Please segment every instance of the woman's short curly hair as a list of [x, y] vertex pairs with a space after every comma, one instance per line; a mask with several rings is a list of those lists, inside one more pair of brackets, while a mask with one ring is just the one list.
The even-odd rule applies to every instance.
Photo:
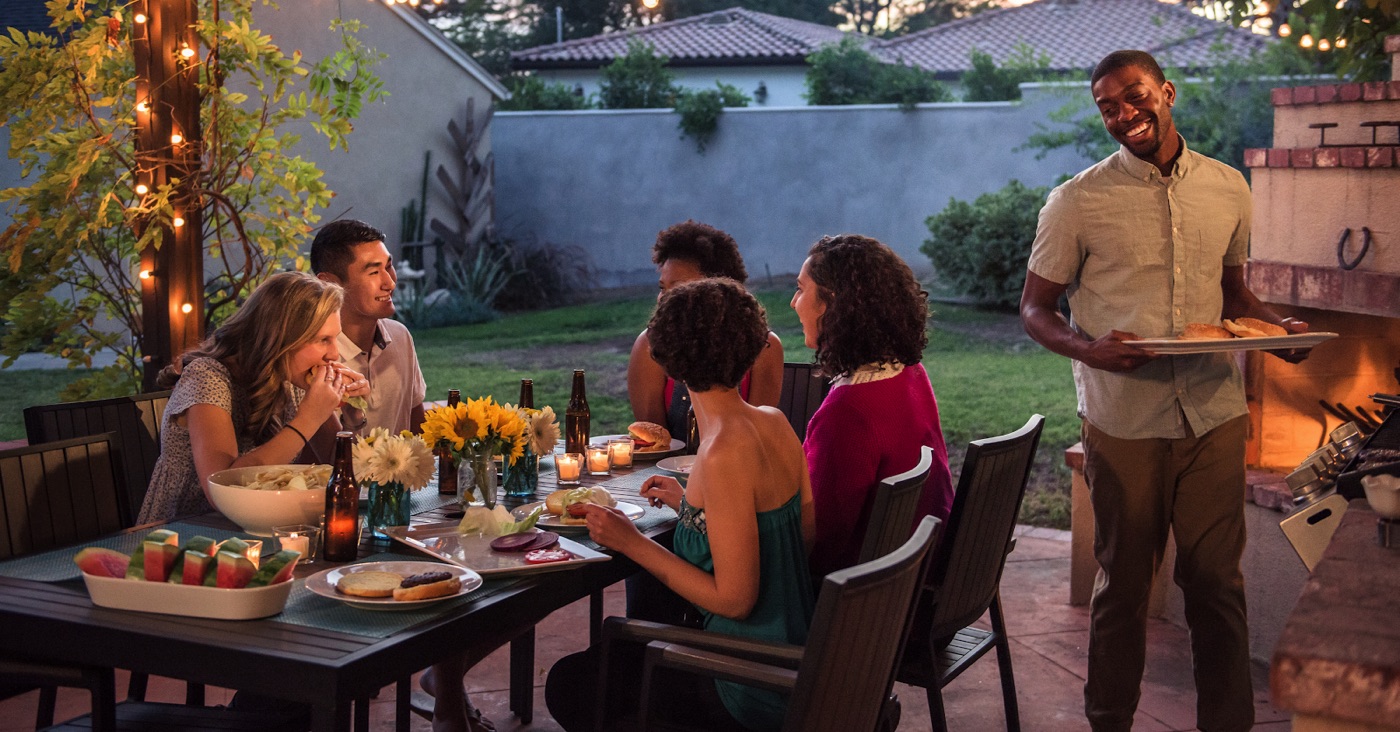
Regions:
[[712, 226], [692, 220], [688, 220], [672, 226], [658, 233], [653, 249], [652, 261], [659, 266], [671, 258], [693, 262], [706, 277], [724, 277], [743, 283], [747, 278], [747, 272], [735, 240], [728, 234]]
[[652, 357], [671, 377], [684, 383], [690, 391], [703, 392], [716, 386], [736, 388], [767, 345], [769, 331], [764, 308], [739, 282], [726, 278], [710, 278], [684, 283], [667, 291], [662, 295], [647, 327]]
[[821, 317], [814, 361], [827, 376], [848, 375], [864, 364], [891, 362], [909, 365], [920, 362], [927, 342], [927, 297], [909, 266], [885, 244], [864, 235], [825, 236], [810, 248], [807, 270], [826, 309]]

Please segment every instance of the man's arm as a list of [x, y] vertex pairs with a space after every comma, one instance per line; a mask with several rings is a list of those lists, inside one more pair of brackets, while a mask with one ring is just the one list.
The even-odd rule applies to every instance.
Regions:
[[[1271, 308], [1259, 300], [1246, 284], [1243, 265], [1223, 267], [1221, 284], [1223, 296], [1222, 318], [1229, 319], [1244, 317], [1250, 317], [1279, 325], [1292, 334], [1308, 332], [1308, 326], [1306, 322], [1290, 317], [1281, 317]], [[1278, 350], [1269, 352], [1290, 363], [1297, 363], [1307, 358], [1311, 349], [1296, 349], [1294, 350]]]
[[1132, 371], [1156, 357], [1152, 354], [1122, 341], [1138, 339], [1136, 334], [1114, 330], [1095, 340], [1088, 340], [1073, 329], [1058, 309], [1059, 299], [1068, 287], [1028, 271], [1020, 306], [1020, 310], [1023, 326], [1030, 337], [1052, 352], [1080, 361], [1093, 368], [1108, 371]]

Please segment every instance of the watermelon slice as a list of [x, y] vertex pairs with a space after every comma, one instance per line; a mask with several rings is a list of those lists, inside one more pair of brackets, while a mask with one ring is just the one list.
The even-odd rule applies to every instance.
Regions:
[[172, 544], [147, 541], [143, 542], [144, 546], [143, 558], [145, 579], [149, 581], [164, 582], [170, 577], [171, 571], [181, 552], [180, 548]]
[[204, 575], [200, 574], [200, 580], [192, 583], [183, 583], [183, 567], [185, 560], [185, 555], [192, 551], [204, 555], [206, 559], [214, 554], [218, 545], [214, 540], [201, 536], [195, 536], [186, 542], [169, 573], [167, 580], [172, 583], [201, 584]]
[[178, 545], [178, 534], [174, 531], [163, 529], [158, 529], [149, 533], [135, 549], [126, 570], [126, 577], [132, 579], [144, 579], [146, 566], [144, 556], [147, 545], [152, 543], [161, 544]]
[[74, 560], [83, 573], [90, 575], [113, 578], [124, 578], [131, 558], [115, 550], [98, 547], [88, 547], [83, 549], [75, 555]]
[[218, 552], [216, 571], [209, 574], [215, 577], [215, 587], [236, 589], [246, 587], [256, 572], [256, 568], [247, 557], [228, 552]]
[[248, 542], [240, 538], [234, 537], [224, 541], [219, 547], [219, 552], [229, 552], [246, 557], [251, 547]]
[[187, 550], [182, 554], [180, 567], [173, 571], [169, 581], [189, 585], [203, 585], [207, 576], [211, 574], [210, 570], [214, 565], [214, 558], [210, 555], [196, 550]]
[[276, 584], [290, 580], [296, 565], [301, 556], [299, 552], [288, 550], [282, 550], [270, 557], [263, 559], [257, 571], [247, 583], [247, 587], [258, 587]]

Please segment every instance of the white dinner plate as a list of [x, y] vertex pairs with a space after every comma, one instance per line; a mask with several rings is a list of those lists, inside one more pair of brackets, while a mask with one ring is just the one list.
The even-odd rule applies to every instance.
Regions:
[[[414, 608], [464, 595], [478, 588], [483, 582], [481, 575], [472, 570], [445, 563], [417, 561], [382, 561], [351, 564], [327, 569], [307, 578], [305, 582], [306, 589], [316, 594], [344, 602], [355, 607], [374, 610], [396, 610]], [[388, 572], [406, 576], [432, 571], [444, 571], [458, 578], [463, 583], [458, 592], [450, 595], [419, 600], [402, 601], [389, 597], [381, 598], [357, 597], [340, 593], [335, 586], [344, 575], [368, 571]]]
[[[634, 448], [632, 455], [634, 462], [638, 461], [647, 462], [677, 454], [685, 449], [686, 443], [680, 440], [672, 438], [669, 449], [663, 450], [651, 450], [643, 451]], [[590, 445], [597, 446], [605, 445], [609, 439], [630, 439], [630, 435], [624, 434], [614, 435], [595, 436], [590, 439]]]
[[1130, 340], [1125, 343], [1162, 355], [1180, 355], [1248, 350], [1304, 349], [1313, 347], [1325, 341], [1338, 337], [1339, 334], [1332, 332], [1315, 332], [1283, 336], [1223, 338], [1219, 339], [1192, 339], [1186, 340], [1174, 338]]
[[[557, 516], [545, 510], [541, 514], [536, 526], [554, 531], [587, 531], [587, 526], [580, 524], [566, 524]], [[619, 501], [615, 506], [634, 522], [645, 513], [644, 508], [633, 504]], [[512, 513], [518, 520], [523, 519], [527, 516], [537, 507], [544, 505], [544, 502], [535, 502], [517, 507]]]
[[664, 472], [682, 480], [688, 478], [692, 467], [697, 457], [693, 455], [685, 455], [683, 456], [676, 456], [663, 459], [657, 462], [657, 468]]

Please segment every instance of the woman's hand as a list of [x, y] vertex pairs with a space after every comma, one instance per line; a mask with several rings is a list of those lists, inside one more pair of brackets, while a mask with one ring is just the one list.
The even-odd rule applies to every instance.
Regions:
[[586, 523], [592, 540], [605, 547], [627, 554], [629, 547], [639, 540], [646, 541], [632, 521], [619, 509], [589, 503], [584, 505]]
[[332, 362], [331, 366], [338, 373], [345, 388], [344, 397], [368, 397], [370, 390], [369, 380], [361, 374], [338, 362]]
[[330, 363], [313, 368], [306, 393], [297, 412], [307, 414], [317, 423], [322, 423], [329, 419], [340, 404], [345, 394], [345, 383], [335, 366]]
[[678, 480], [668, 476], [654, 475], [647, 478], [640, 490], [640, 495], [648, 500], [649, 504], [654, 507], [666, 506], [678, 512], [684, 490]]

